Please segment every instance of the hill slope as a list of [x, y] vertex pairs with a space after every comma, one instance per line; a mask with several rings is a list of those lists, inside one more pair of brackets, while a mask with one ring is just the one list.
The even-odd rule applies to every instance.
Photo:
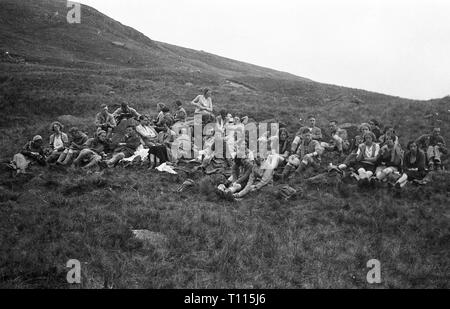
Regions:
[[[271, 187], [238, 203], [219, 201], [212, 192], [220, 178], [198, 176], [193, 190], [180, 195], [175, 191], [188, 175], [165, 175], [141, 169], [113, 169], [91, 175], [79, 170], [37, 169], [29, 176], [14, 178], [0, 169], [0, 287], [67, 287], [65, 262], [74, 257], [82, 262], [82, 287], [215, 288], [371, 288], [366, 281], [366, 262], [377, 257], [382, 263], [382, 284], [374, 287], [433, 287], [448, 288], [449, 269], [448, 244], [450, 237], [448, 202], [450, 198], [449, 174], [437, 175], [434, 185], [420, 188], [409, 187], [403, 192], [392, 192], [384, 189], [361, 191], [353, 185], [340, 183], [295, 183], [301, 193], [297, 200], [284, 201], [277, 199], [276, 188]], [[12, 57], [0, 57], [0, 148], [6, 160], [37, 132], [48, 139], [50, 121], [58, 117], [66, 126], [75, 125], [92, 133], [93, 116], [102, 102], [113, 106], [125, 100], [141, 111], [153, 113], [158, 102], [171, 103], [178, 99], [187, 102], [197, 95], [199, 87], [208, 86], [214, 90], [214, 107], [240, 115], [248, 115], [258, 120], [276, 118], [286, 123], [292, 132], [298, 129], [298, 119], [313, 113], [318, 116], [319, 125], [325, 127], [329, 119], [358, 123], [373, 117], [396, 126], [403, 143], [439, 123], [445, 133], [450, 131], [450, 98], [425, 102], [407, 100], [364, 91], [317, 83], [303, 78], [201, 52], [154, 41], [87, 6], [82, 6], [82, 24], [69, 26], [65, 21], [66, 1], [32, 0], [0, 0], [0, 50], [11, 52]], [[136, 241], [131, 229], [146, 229], [155, 233], [157, 241]]]

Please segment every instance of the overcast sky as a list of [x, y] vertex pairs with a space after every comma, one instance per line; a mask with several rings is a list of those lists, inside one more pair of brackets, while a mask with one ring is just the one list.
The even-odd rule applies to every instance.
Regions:
[[414, 99], [426, 99], [442, 97], [450, 94], [450, 1], [442, 0], [232, 0], [79, 0], [79, 2], [89, 5], [124, 24], [136, 29], [155, 40], [195, 49], [291, 73], [317, 81], [373, 91]]

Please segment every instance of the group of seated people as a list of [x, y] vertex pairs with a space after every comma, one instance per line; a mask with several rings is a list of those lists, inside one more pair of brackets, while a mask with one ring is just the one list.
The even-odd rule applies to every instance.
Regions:
[[[206, 89], [190, 103], [196, 107], [195, 114], [200, 115], [204, 123], [214, 123], [214, 127], [202, 136], [202, 148], [193, 160], [199, 163], [195, 170], [205, 170], [215, 158], [223, 158], [227, 166], [231, 168], [231, 176], [228, 181], [218, 187], [219, 194], [238, 199], [251, 192], [259, 190], [278, 178], [283, 183], [288, 183], [293, 178], [301, 177], [308, 168], [318, 169], [322, 164], [322, 158], [325, 152], [336, 152], [343, 162], [329, 163], [328, 170], [349, 174], [356, 179], [361, 186], [368, 185], [374, 182], [389, 182], [398, 187], [404, 187], [408, 181], [421, 181], [429, 171], [442, 169], [442, 155], [447, 153], [444, 138], [440, 135], [440, 128], [434, 128], [431, 134], [426, 134], [408, 143], [406, 149], [402, 148], [398, 137], [393, 127], [387, 126], [382, 130], [376, 119], [359, 125], [357, 136], [350, 137], [346, 129], [340, 127], [337, 121], [330, 121], [326, 135], [316, 124], [316, 118], [311, 115], [308, 119], [308, 125], [302, 127], [291, 139], [288, 129], [282, 126], [273, 136], [263, 135], [259, 138], [267, 141], [268, 152], [264, 156], [251, 152], [248, 146], [248, 137], [239, 143], [234, 142], [234, 134], [231, 140], [220, 134], [230, 129], [243, 131], [249, 122], [249, 117], [234, 117], [223, 109], [217, 116], [213, 113], [210, 89]], [[142, 115], [125, 103], [111, 114], [107, 105], [102, 105], [101, 110], [95, 117], [96, 132], [90, 137], [77, 127], [71, 127], [67, 135], [61, 122], [52, 122], [48, 146], [44, 145], [43, 138], [37, 135], [22, 148], [13, 158], [10, 165], [18, 174], [26, 172], [27, 167], [31, 164], [71, 166], [88, 170], [95, 168], [112, 168], [121, 163], [147, 165], [150, 170], [164, 163], [175, 164], [184, 157], [189, 158], [184, 147], [173, 147], [175, 142], [183, 141], [183, 136], [188, 134], [186, 129], [191, 123], [181, 101], [176, 101], [173, 110], [161, 103], [157, 105], [158, 114], [154, 117], [147, 115]], [[119, 140], [113, 142], [118, 126], [126, 120], [126, 127]], [[220, 138], [224, 149], [216, 149]], [[223, 155], [227, 151], [232, 154], [230, 158]], [[191, 139], [187, 135], [186, 142], [191, 143]], [[238, 150], [245, 155], [237, 156]], [[138, 154], [145, 153], [145, 158]]]

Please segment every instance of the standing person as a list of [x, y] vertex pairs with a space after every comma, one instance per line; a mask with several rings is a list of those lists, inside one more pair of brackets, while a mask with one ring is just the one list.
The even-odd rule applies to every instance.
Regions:
[[427, 161], [429, 170], [435, 170], [433, 169], [441, 170], [442, 168], [441, 155], [447, 153], [447, 150], [445, 146], [445, 141], [441, 134], [441, 129], [436, 127], [431, 134], [426, 134], [421, 136], [416, 140], [416, 144], [422, 149], [424, 150], [427, 155], [428, 163]]
[[31, 141], [27, 142], [20, 152], [14, 155], [12, 160], [10, 166], [16, 170], [17, 174], [26, 173], [26, 169], [33, 163], [37, 163], [42, 166], [46, 166], [46, 163], [43, 146], [43, 140], [40, 135], [36, 135]]
[[135, 119], [137, 122], [140, 116], [140, 115], [135, 109], [130, 107], [127, 102], [123, 102], [122, 104], [121, 102], [121, 107], [116, 110], [113, 114], [114, 117], [116, 121], [116, 124], [119, 125], [122, 120]]
[[57, 163], [62, 165], [66, 165], [70, 164], [72, 159], [75, 157], [77, 157], [80, 152], [84, 147], [84, 145], [87, 141], [88, 140], [88, 136], [86, 134], [76, 127], [74, 127], [69, 130], [70, 137], [71, 135], [70, 143], [69, 145], [59, 157]]
[[113, 167], [123, 159], [133, 156], [137, 149], [141, 143], [141, 140], [137, 133], [134, 126], [131, 125], [126, 128], [126, 133], [122, 140], [118, 145], [118, 146], [114, 151], [113, 157], [110, 160], [106, 161], [107, 167]]
[[380, 148], [379, 144], [375, 143], [376, 138], [373, 132], [369, 132], [364, 135], [364, 143], [359, 146], [356, 155], [356, 169], [359, 175], [359, 184], [361, 185], [368, 184], [370, 179], [375, 173], [380, 152]]
[[106, 104], [102, 104], [101, 107], [101, 111], [96, 115], [95, 120], [95, 125], [97, 128], [97, 130], [103, 130], [107, 132], [107, 136], [109, 137], [116, 126], [116, 121], [113, 115], [108, 111], [108, 107]]
[[426, 156], [424, 152], [419, 148], [415, 141], [410, 141], [407, 146], [407, 151], [404, 156], [403, 165], [403, 174], [397, 181], [395, 185], [398, 188], [404, 187], [407, 183], [407, 181], [422, 180], [427, 175], [426, 166]]
[[73, 161], [73, 166], [78, 167], [83, 163], [87, 163], [82, 169], [89, 169], [97, 166], [102, 159], [106, 158], [107, 154], [111, 151], [111, 140], [107, 136], [107, 132], [103, 130], [98, 130], [95, 134], [94, 138], [88, 139], [85, 144], [83, 150], [81, 150], [77, 158]]
[[50, 148], [50, 153], [47, 158], [47, 163], [52, 163], [58, 160], [59, 156], [64, 152], [68, 145], [69, 141], [67, 134], [61, 131], [65, 128], [64, 127], [60, 122], [56, 121], [51, 124], [51, 129], [54, 133], [50, 135], [50, 140], [49, 144]]
[[195, 113], [195, 115], [201, 115], [202, 117], [202, 123], [207, 124], [205, 123], [209, 123], [211, 116], [212, 118], [213, 110], [212, 98], [211, 96], [212, 94], [210, 89], [209, 88], [205, 88], [202, 94], [198, 95], [191, 103], [192, 105], [196, 106]]

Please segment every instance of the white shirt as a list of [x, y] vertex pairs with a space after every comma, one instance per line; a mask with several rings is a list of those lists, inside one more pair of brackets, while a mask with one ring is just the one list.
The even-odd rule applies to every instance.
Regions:
[[201, 110], [200, 108], [196, 108], [195, 111], [196, 114], [201, 113], [201, 114], [208, 113], [213, 111], [212, 102], [212, 101], [211, 97], [206, 98], [202, 95], [198, 95], [193, 101], [193, 102], [198, 103], [203, 107], [207, 108], [207, 110]]
[[143, 137], [148, 138], [156, 138], [157, 136], [157, 134], [155, 130], [151, 126], [147, 126], [139, 125], [136, 127], [136, 131]]
[[60, 133], [59, 135], [55, 135], [53, 143], [53, 148], [56, 149], [60, 149], [64, 147], [64, 144], [62, 140], [62, 136]]
[[[380, 148], [379, 144], [375, 143], [373, 143], [371, 147], [369, 147], [366, 145], [365, 149], [365, 153], [364, 158], [373, 158], [373, 156], [372, 156], [374, 153], [374, 157], [378, 156], [380, 149]], [[357, 156], [359, 156], [361, 152], [360, 149], [358, 147]], [[373, 147], [375, 147], [375, 152], [372, 151], [374, 151]]]

